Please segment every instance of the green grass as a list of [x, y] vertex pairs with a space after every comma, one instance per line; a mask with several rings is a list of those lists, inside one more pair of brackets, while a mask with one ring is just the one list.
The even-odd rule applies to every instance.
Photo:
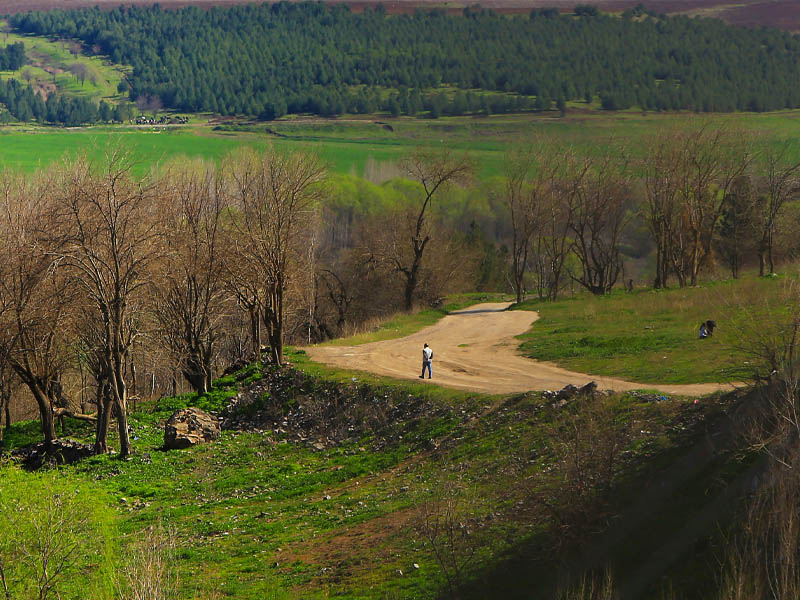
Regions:
[[241, 145], [259, 142], [250, 138], [231, 139], [196, 134], [195, 129], [143, 131], [111, 127], [68, 130], [56, 130], [45, 128], [33, 129], [13, 126], [0, 129], [0, 160], [8, 168], [31, 172], [62, 160], [64, 156], [74, 156], [85, 154], [92, 159], [101, 160], [109, 144], [119, 144], [130, 150], [138, 173], [143, 174], [159, 164], [180, 156], [210, 160], [215, 161]]
[[[552, 486], [561, 451], [551, 434], [570, 416], [533, 393], [508, 400], [426, 388], [428, 401], [449, 409], [418, 419], [395, 414], [390, 442], [380, 443], [372, 436], [320, 450], [311, 443], [293, 442], [277, 431], [225, 432], [217, 442], [180, 451], [162, 451], [163, 423], [174, 408], [195, 404], [218, 410], [241, 381], [254, 381], [261, 368], [255, 364], [248, 371], [217, 380], [210, 395], [167, 398], [130, 416], [136, 454], [128, 461], [104, 455], [57, 469], [64, 478], [76, 478], [109, 499], [125, 541], [139, 538], [146, 527], [161, 521], [177, 530], [177, 568], [181, 578], [181, 598], [203, 599], [229, 597], [245, 600], [267, 598], [433, 598], [442, 593], [443, 579], [429, 544], [414, 530], [420, 519], [420, 507], [450, 480], [464, 487], [465, 517], [475, 522], [481, 547], [465, 581], [471, 588], [464, 597], [475, 597], [503, 581], [537, 594], [551, 584], [555, 568], [550, 547], [553, 522], [534, 500]], [[624, 458], [628, 476], [619, 482], [636, 490], [640, 475], [662, 468], [679, 449], [692, 441], [685, 424], [708, 417], [720, 409], [714, 401], [695, 406], [678, 401], [648, 403], [630, 395], [607, 399], [618, 420], [633, 423], [634, 436]], [[376, 394], [388, 383], [401, 396], [416, 397], [416, 388], [382, 379], [371, 382]], [[527, 562], [522, 576], [509, 578], [501, 573], [512, 556]], [[32, 437], [35, 423], [14, 425], [16, 445]], [[318, 372], [318, 387], [336, 386], [337, 374]], [[83, 424], [73, 434], [88, 440], [92, 431]], [[636, 495], [620, 492], [620, 499]]]
[[[633, 293], [617, 292], [604, 298], [586, 294], [552, 303], [530, 300], [513, 308], [539, 311], [540, 316], [529, 332], [520, 337], [522, 354], [540, 360], [551, 361], [570, 370], [596, 375], [613, 376], [644, 383], [669, 383], [678, 384], [739, 381], [753, 373], [759, 364], [742, 337], [755, 321], [762, 318], [777, 323], [779, 307], [784, 305], [785, 280], [749, 277], [744, 279], [710, 283], [696, 288], [661, 290], [638, 290]], [[698, 339], [699, 324], [708, 319], [716, 320], [718, 326], [712, 338]]]
[[[123, 98], [116, 88], [129, 68], [112, 64], [102, 57], [73, 54], [70, 49], [75, 43], [71, 41], [53, 41], [47, 38], [3, 32], [0, 36], [1, 47], [22, 41], [25, 45], [28, 64], [18, 71], [0, 73], [2, 79], [15, 78], [25, 82], [23, 75], [27, 70], [30, 83], [36, 88], [50, 89], [53, 84], [61, 92], [93, 99], [97, 101], [104, 99], [116, 102]], [[83, 83], [69, 71], [69, 67], [75, 63], [81, 63], [87, 67], [87, 75]], [[8, 27], [6, 21], [0, 21], [0, 26], [4, 29]]]
[[[579, 151], [597, 153], [613, 139], [629, 148], [634, 155], [641, 155], [640, 147], [644, 140], [666, 126], [681, 124], [686, 119], [704, 118], [695, 115], [611, 114], [597, 111], [570, 115], [563, 119], [550, 115], [527, 114], [486, 117], [449, 117], [436, 120], [406, 118], [393, 119], [378, 114], [375, 119], [391, 124], [392, 132], [370, 119], [288, 119], [269, 123], [230, 127], [233, 131], [215, 130], [215, 123], [208, 124], [209, 115], [194, 115], [191, 125], [172, 129], [159, 127], [98, 126], [69, 130], [58, 130], [18, 124], [0, 127], [3, 143], [0, 147], [0, 159], [9, 167], [30, 171], [60, 160], [65, 153], [85, 152], [98, 158], [109, 141], [117, 141], [130, 149], [141, 162], [140, 173], [175, 156], [199, 157], [216, 160], [239, 145], [272, 145], [279, 149], [305, 149], [317, 153], [335, 173], [350, 174], [380, 182], [403, 175], [398, 162], [418, 146], [446, 146], [469, 154], [477, 164], [479, 178], [485, 181], [502, 174], [508, 149], [515, 144], [538, 143], [545, 138], [574, 146]], [[800, 121], [797, 110], [774, 113], [719, 116], [720, 121], [762, 133], [761, 144], [791, 143], [793, 156], [800, 160]], [[266, 134], [266, 127], [280, 135]]]

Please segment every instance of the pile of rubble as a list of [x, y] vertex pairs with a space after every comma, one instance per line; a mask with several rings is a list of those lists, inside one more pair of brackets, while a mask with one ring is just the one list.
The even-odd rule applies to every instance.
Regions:
[[402, 429], [411, 427], [422, 418], [433, 418], [450, 413], [451, 409], [389, 387], [377, 387], [355, 381], [349, 385], [316, 379], [290, 367], [264, 372], [264, 378], [245, 389], [232, 399], [222, 413], [222, 430], [271, 431], [293, 442], [305, 443], [319, 449], [358, 439], [366, 433], [375, 435], [374, 445], [380, 447], [404, 434]]
[[[580, 388], [571, 384], [567, 385], [559, 391], [546, 390], [542, 392], [542, 396], [545, 400], [552, 401], [554, 408], [563, 407], [572, 399], [579, 396], [588, 396], [595, 397], [599, 395], [609, 395], [613, 393], [611, 390], [599, 390], [595, 381], [591, 381]], [[668, 396], [641, 392], [637, 391], [626, 392], [638, 400], [645, 402], [659, 402], [668, 400]]]
[[42, 442], [14, 450], [11, 454], [12, 459], [19, 461], [24, 468], [30, 470], [38, 469], [44, 466], [54, 466], [73, 463], [93, 455], [94, 451], [92, 446], [68, 439], [56, 439], [49, 450], [43, 441]]

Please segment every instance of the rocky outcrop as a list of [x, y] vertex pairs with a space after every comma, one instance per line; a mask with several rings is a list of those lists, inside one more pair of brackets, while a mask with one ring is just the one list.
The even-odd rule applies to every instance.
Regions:
[[220, 434], [220, 425], [215, 417], [195, 407], [177, 410], [165, 424], [164, 449], [183, 449], [197, 444], [210, 442], [218, 438]]

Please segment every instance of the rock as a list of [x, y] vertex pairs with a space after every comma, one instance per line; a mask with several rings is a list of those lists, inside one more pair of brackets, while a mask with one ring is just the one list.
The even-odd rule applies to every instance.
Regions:
[[164, 449], [183, 449], [201, 443], [209, 442], [218, 438], [220, 434], [220, 428], [216, 418], [195, 407], [177, 410], [165, 424]]
[[571, 384], [568, 384], [557, 393], [557, 398], [563, 400], [568, 400], [578, 394], [579, 390], [576, 386]]
[[597, 385], [595, 381], [591, 381], [583, 386], [577, 392], [582, 395], [589, 395], [594, 396], [597, 391]]

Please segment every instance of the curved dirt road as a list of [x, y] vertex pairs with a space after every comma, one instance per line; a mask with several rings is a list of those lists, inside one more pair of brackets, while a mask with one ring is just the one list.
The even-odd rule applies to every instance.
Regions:
[[519, 341], [513, 337], [525, 332], [538, 317], [538, 313], [526, 311], [505, 311], [510, 303], [486, 303], [451, 313], [434, 325], [403, 338], [370, 343], [356, 346], [316, 346], [305, 349], [314, 361], [349, 369], [367, 371], [377, 374], [408, 379], [418, 378], [421, 370], [421, 351], [424, 343], [428, 343], [434, 351], [433, 382], [439, 385], [486, 393], [508, 393], [550, 389], [558, 390], [568, 384], [581, 386], [592, 380], [596, 381], [599, 388], [621, 391], [635, 389], [654, 389], [670, 394], [700, 396], [733, 387], [714, 384], [680, 385], [635, 383], [613, 378], [587, 375], [566, 370], [549, 363], [522, 357], [517, 352]]

